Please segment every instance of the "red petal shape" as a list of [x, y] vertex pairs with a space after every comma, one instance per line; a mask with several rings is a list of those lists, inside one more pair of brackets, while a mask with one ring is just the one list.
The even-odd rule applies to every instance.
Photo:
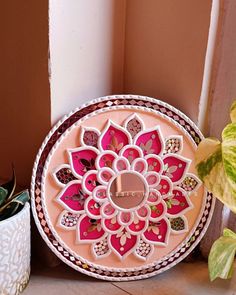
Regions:
[[160, 182], [156, 188], [160, 193], [163, 196], [161, 197], [165, 197], [171, 192], [172, 188], [172, 184], [169, 178], [164, 176], [162, 176]]
[[151, 206], [151, 216], [150, 216], [154, 221], [155, 219], [158, 220], [164, 213], [165, 211], [166, 213], [166, 206], [164, 202], [164, 204], [162, 203], [158, 203], [160, 204], [152, 205]]
[[104, 229], [114, 233], [115, 232], [116, 232], [122, 227], [117, 221], [116, 217], [112, 217], [114, 218], [106, 219], [104, 220], [102, 224], [103, 224], [103, 227]]
[[[116, 236], [119, 234], [110, 235], [110, 242], [111, 246], [116, 254], [120, 257], [126, 256], [128, 255], [135, 250], [138, 240], [137, 236], [133, 235], [132, 236], [129, 232], [128, 235], [131, 237], [129, 238], [127, 237], [125, 241], [124, 246], [122, 242], [124, 239], [121, 235], [121, 237]], [[124, 235], [126, 235], [127, 233], [124, 229], [123, 234]]]
[[79, 220], [78, 227], [78, 239], [81, 241], [93, 242], [96, 241], [102, 237], [105, 233], [101, 226], [100, 220], [94, 220], [85, 215], [82, 215]]
[[99, 203], [95, 202], [91, 197], [87, 200], [85, 207], [87, 209], [88, 213], [89, 214], [90, 214], [92, 218], [95, 218], [100, 217], [100, 207], [101, 207]]
[[163, 148], [163, 142], [158, 129], [156, 129], [154, 130], [142, 133], [135, 141], [135, 144], [141, 148], [143, 150], [144, 156], [148, 154], [155, 154], [159, 155], [162, 152]]
[[181, 181], [184, 177], [189, 165], [189, 161], [188, 160], [175, 155], [170, 155], [172, 156], [166, 156], [163, 160], [165, 167], [163, 174], [170, 178], [173, 183]]
[[84, 203], [88, 195], [84, 194], [80, 183], [73, 183], [68, 186], [58, 195], [57, 199], [66, 209], [70, 210], [70, 209], [76, 212], [81, 212], [79, 211], [84, 210]]
[[160, 172], [163, 168], [163, 164], [161, 160], [156, 156], [157, 157], [153, 156], [153, 157], [148, 156], [147, 160], [148, 166], [148, 171], [154, 171], [160, 173]]
[[128, 142], [130, 141], [128, 136], [125, 132], [120, 129], [119, 129], [112, 125], [110, 125], [107, 130], [102, 137], [101, 142], [101, 146], [103, 150], [111, 150], [117, 153], [125, 146], [130, 143]]
[[133, 222], [128, 226], [128, 230], [132, 231], [133, 234], [140, 234], [145, 228], [147, 224], [147, 220], [138, 220], [138, 222], [134, 223], [136, 222]]
[[153, 244], [167, 244], [168, 239], [169, 235], [169, 222], [165, 219], [161, 219], [160, 221], [156, 223], [150, 222], [149, 225], [148, 229], [143, 233], [143, 237], [149, 242]]
[[142, 157], [142, 155], [141, 151], [136, 148], [127, 146], [127, 147], [121, 154], [121, 156], [123, 156], [128, 159], [128, 160], [130, 164], [132, 163], [134, 159]]
[[96, 172], [92, 173], [94, 172], [88, 172], [88, 174], [84, 176], [83, 181], [84, 189], [85, 191], [88, 190], [87, 193], [92, 192], [95, 188], [96, 187], [99, 185], [97, 178], [97, 176]]
[[165, 199], [165, 201], [167, 205], [167, 213], [173, 216], [178, 215], [181, 213], [182, 214], [186, 211], [192, 207], [191, 203], [187, 196], [187, 195], [184, 194], [183, 190], [179, 189], [174, 189], [172, 192], [172, 196], [170, 197]]
[[94, 170], [95, 168], [95, 160], [98, 154], [98, 153], [95, 149], [83, 148], [85, 149], [78, 148], [80, 149], [70, 150], [69, 153], [69, 157], [72, 168], [74, 172], [80, 176], [83, 176], [87, 171]]
[[98, 168], [109, 167], [107, 168], [112, 168], [113, 160], [114, 162], [115, 158], [114, 154], [112, 154], [112, 152], [108, 151], [110, 152], [105, 152], [101, 155], [99, 157], [98, 164]]

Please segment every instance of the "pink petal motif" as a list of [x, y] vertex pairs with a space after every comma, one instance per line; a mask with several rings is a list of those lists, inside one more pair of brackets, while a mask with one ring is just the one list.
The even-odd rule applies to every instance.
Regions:
[[187, 211], [192, 208], [192, 204], [187, 196], [183, 190], [179, 188], [180, 189], [175, 188], [177, 189], [173, 189], [172, 194], [173, 195], [169, 197], [165, 199], [165, 200], [167, 207], [167, 213], [172, 216], [178, 216], [180, 213], [181, 215], [183, 214]]
[[144, 125], [142, 120], [140, 119], [138, 115], [134, 114], [127, 119], [125, 123], [125, 127], [129, 132], [130, 133], [132, 138], [134, 138], [136, 134], [137, 134], [144, 129]]
[[142, 158], [143, 156], [142, 150], [135, 146], [126, 146], [121, 150], [120, 155], [128, 159], [129, 163], [131, 164], [134, 160], [138, 158]]
[[82, 184], [83, 190], [89, 194], [95, 189], [95, 187], [99, 185], [100, 184], [97, 179], [97, 171], [95, 170], [90, 170], [92, 171], [88, 171], [84, 176], [82, 180]]
[[94, 170], [95, 168], [95, 161], [99, 151], [94, 148], [91, 147], [83, 148], [84, 147], [76, 149], [72, 149], [68, 151], [69, 155], [69, 159], [73, 173], [79, 177], [84, 175], [87, 171]]
[[148, 219], [148, 218], [150, 214], [150, 207], [147, 205], [145, 205], [143, 206], [136, 211], [136, 213], [139, 219], [144, 220]]
[[99, 202], [103, 202], [107, 199], [107, 195], [106, 188], [107, 187], [103, 186], [100, 185], [96, 187], [93, 191], [93, 197], [95, 201]]
[[137, 216], [133, 219], [135, 220], [127, 227], [127, 229], [130, 233], [135, 235], [138, 234], [139, 234], [146, 230], [148, 225], [148, 220], [140, 220]]
[[112, 169], [108, 168], [101, 168], [103, 169], [99, 169], [97, 177], [99, 182], [103, 184], [107, 185], [110, 180], [114, 175], [114, 171]]
[[149, 155], [145, 157], [148, 165], [148, 171], [153, 171], [159, 173], [161, 173], [163, 169], [163, 164], [162, 159], [155, 155]]
[[150, 222], [148, 228], [143, 234], [143, 239], [152, 244], [154, 244], [167, 245], [169, 237], [170, 227], [169, 221], [166, 219], [162, 219], [156, 223]]
[[118, 222], [122, 225], [126, 226], [130, 224], [133, 220], [134, 217], [132, 212], [123, 212], [121, 211], [118, 215]]
[[105, 130], [101, 136], [100, 142], [99, 143], [102, 150], [111, 150], [117, 153], [125, 146], [131, 143], [131, 137], [130, 135], [126, 130], [112, 122], [109, 122], [105, 129]]
[[84, 203], [88, 196], [83, 191], [81, 185], [78, 181], [73, 181], [63, 189], [59, 195], [57, 197], [57, 201], [66, 209], [75, 213], [79, 213], [83, 211], [84, 209]]
[[120, 225], [117, 220], [116, 216], [113, 217], [108, 219], [103, 219], [102, 222], [102, 226], [105, 231], [113, 234], [118, 232], [119, 231], [124, 227]]
[[125, 170], [129, 170], [130, 165], [128, 160], [127, 159], [123, 157], [120, 157], [116, 159], [115, 160], [113, 164], [113, 167], [116, 172], [124, 171]]
[[165, 176], [161, 176], [161, 179], [157, 187], [156, 186], [156, 190], [158, 190], [162, 196], [164, 198], [168, 196], [168, 194], [170, 194], [172, 190], [172, 183], [169, 178]]
[[87, 198], [87, 199], [85, 203], [85, 209], [89, 217], [97, 219], [101, 217], [100, 213], [100, 209], [101, 205], [99, 203], [92, 199], [92, 197], [91, 197]]
[[82, 144], [89, 146], [91, 146], [97, 148], [98, 139], [100, 134], [98, 130], [94, 128], [86, 127], [84, 129], [83, 127], [81, 134], [81, 138]]
[[150, 205], [151, 211], [151, 216], [149, 217], [151, 221], [155, 222], [159, 220], [166, 214], [167, 210], [167, 208], [165, 202], [163, 202], [163, 201], [159, 203], [154, 205]]
[[105, 218], [109, 218], [113, 217], [117, 214], [117, 210], [109, 203], [106, 203], [102, 205], [101, 209], [101, 213]]
[[156, 191], [158, 190], [152, 189], [151, 189], [147, 200], [148, 204], [153, 205], [157, 204], [159, 203], [161, 199], [160, 192]]
[[137, 135], [137, 138], [134, 139], [136, 145], [140, 147], [142, 150], [144, 154], [144, 156], [150, 154], [154, 154], [158, 155], [162, 153], [163, 149], [163, 142], [161, 134], [159, 128], [156, 128], [149, 131], [142, 132]]
[[159, 184], [160, 178], [159, 174], [155, 172], [149, 172], [145, 174], [145, 178], [150, 188], [151, 187], [155, 187]]
[[110, 245], [113, 250], [118, 256], [121, 259], [127, 256], [132, 252], [135, 251], [135, 247], [136, 248], [139, 241], [139, 240], [138, 236], [134, 235], [132, 235], [128, 232], [125, 230], [122, 231], [116, 234], [112, 235], [108, 238], [110, 243]]
[[113, 162], [117, 156], [116, 153], [115, 153], [111, 151], [108, 151], [104, 152], [98, 156], [97, 161], [97, 168], [98, 170], [104, 167], [111, 168], [112, 168]]
[[136, 159], [132, 162], [131, 169], [142, 174], [146, 172], [147, 172], [147, 162], [142, 158], [138, 158]]
[[179, 156], [175, 155], [170, 155], [172, 156], [166, 155], [163, 160], [164, 164], [164, 170], [163, 174], [171, 179], [171, 181], [175, 183], [181, 181], [184, 177], [187, 170], [189, 166], [190, 162], [189, 160]]
[[85, 215], [82, 215], [79, 219], [78, 223], [77, 232], [77, 238], [80, 243], [82, 242], [86, 243], [99, 241], [102, 237], [106, 235], [104, 231], [101, 226], [101, 221], [99, 220], [94, 220]]

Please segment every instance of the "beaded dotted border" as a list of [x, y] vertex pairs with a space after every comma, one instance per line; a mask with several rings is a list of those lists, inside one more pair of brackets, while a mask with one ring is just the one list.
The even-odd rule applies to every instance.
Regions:
[[54, 127], [45, 140], [38, 154], [34, 165], [31, 190], [33, 215], [37, 226], [41, 234], [48, 245], [59, 258], [67, 264], [83, 273], [102, 279], [116, 281], [141, 279], [149, 277], [162, 272], [172, 267], [187, 256], [199, 242], [207, 229], [213, 212], [215, 201], [211, 193], [207, 193], [206, 203], [201, 218], [197, 227], [190, 239], [176, 252], [152, 266], [145, 269], [131, 271], [127, 270], [122, 271], [104, 270], [91, 264], [82, 262], [70, 253], [56, 240], [47, 223], [43, 209], [41, 194], [41, 182], [45, 163], [48, 156], [54, 145], [68, 128], [69, 128], [80, 119], [89, 114], [95, 111], [106, 108], [116, 106], [141, 106], [155, 111], [172, 119], [187, 131], [194, 142], [198, 145], [202, 139], [202, 135], [196, 126], [186, 116], [176, 109], [165, 103], [155, 99], [141, 96], [129, 95], [120, 95], [101, 98], [83, 106], [82, 107], [63, 119]]

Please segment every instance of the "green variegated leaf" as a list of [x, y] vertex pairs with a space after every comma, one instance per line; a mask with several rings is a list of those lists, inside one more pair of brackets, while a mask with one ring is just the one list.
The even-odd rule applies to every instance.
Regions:
[[236, 176], [235, 178], [236, 170], [236, 122], [231, 124], [227, 125], [222, 134], [223, 143], [222, 141], [222, 145], [219, 140], [214, 138], [206, 138], [200, 143], [196, 152], [196, 167], [198, 174], [200, 178], [204, 183], [208, 190], [212, 192], [218, 199], [229, 207], [232, 211], [236, 213]]
[[232, 123], [235, 123], [236, 121], [236, 101], [234, 101], [231, 107], [230, 111], [230, 115]]
[[[196, 168], [199, 176], [204, 183], [208, 190], [212, 192], [217, 198], [225, 204], [236, 214], [236, 100], [231, 107], [230, 115], [232, 123], [227, 125], [222, 132], [222, 144], [218, 139], [208, 138], [205, 139], [200, 143], [196, 152]], [[213, 280], [218, 277], [225, 279], [232, 277], [234, 259], [236, 252], [236, 234], [228, 229], [225, 229], [222, 237], [215, 241], [211, 249], [209, 257], [209, 267], [210, 279]]]
[[204, 183], [208, 190], [212, 192], [214, 196], [220, 199], [224, 203], [231, 208], [232, 211], [236, 212], [236, 201], [231, 185], [225, 172], [222, 157], [222, 147], [220, 141], [214, 138], [206, 138], [200, 143], [196, 152], [196, 167], [198, 175]]
[[223, 236], [216, 240], [213, 245], [210, 252], [208, 260], [208, 264], [210, 277], [211, 281], [215, 280], [218, 277], [223, 279], [227, 279], [232, 277], [233, 271], [233, 267], [234, 259], [236, 251], [236, 234], [230, 230], [229, 229], [225, 229], [223, 233]]

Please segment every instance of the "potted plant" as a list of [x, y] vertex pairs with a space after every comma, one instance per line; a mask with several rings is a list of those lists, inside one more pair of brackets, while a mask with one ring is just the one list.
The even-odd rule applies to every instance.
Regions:
[[0, 186], [0, 294], [6, 295], [19, 294], [24, 289], [28, 282], [30, 271], [30, 207], [28, 202], [29, 198], [29, 194], [27, 190], [15, 194], [16, 180], [14, 170], [13, 173], [13, 177], [9, 182], [5, 183]]
[[[204, 183], [208, 190], [212, 192], [216, 198], [217, 198], [232, 210], [232, 212], [236, 213], [236, 101], [232, 104], [230, 113], [231, 121], [223, 130], [222, 135], [222, 143], [216, 138], [206, 138], [200, 143], [196, 152], [196, 167], [199, 176]], [[209, 256], [208, 261], [209, 274], [212, 281], [218, 277], [225, 279], [231, 278], [233, 271], [233, 266], [236, 250], [236, 233], [227, 228], [223, 230], [223, 235], [213, 243]]]

